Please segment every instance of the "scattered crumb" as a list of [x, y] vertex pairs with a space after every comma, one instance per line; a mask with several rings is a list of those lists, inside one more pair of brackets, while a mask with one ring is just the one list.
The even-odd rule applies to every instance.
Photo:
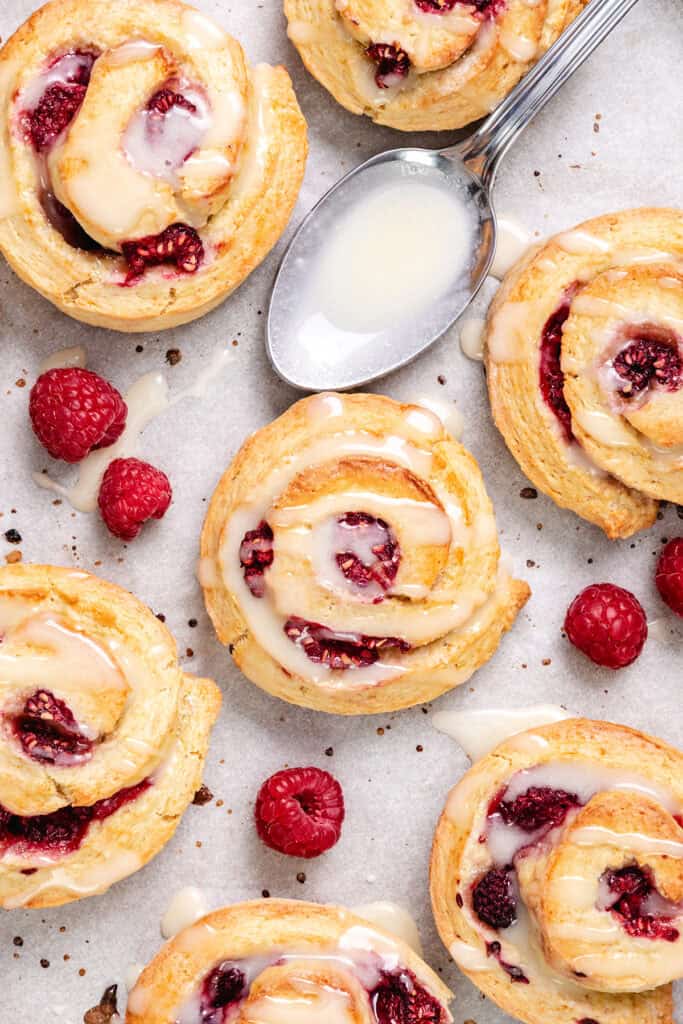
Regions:
[[22, 551], [16, 550], [5, 555], [5, 561], [9, 564], [14, 564], [22, 561]]
[[166, 361], [169, 365], [174, 366], [178, 364], [182, 359], [182, 354], [180, 350], [176, 348], [172, 348], [167, 351], [165, 357]]
[[83, 1020], [84, 1024], [113, 1024], [114, 1020], [118, 1021], [117, 990], [117, 985], [112, 985], [105, 990], [98, 1005], [93, 1007], [84, 1014]]
[[206, 785], [203, 784], [196, 792], [193, 799], [193, 804], [199, 806], [203, 806], [212, 801], [213, 799], [213, 794]]
[[296, 880], [300, 883], [302, 884], [306, 882], [306, 876], [304, 872], [299, 872], [296, 876]]
[[534, 488], [529, 486], [525, 486], [520, 491], [520, 497], [524, 499], [536, 499], [538, 496], [538, 491]]
[[333, 747], [329, 747], [325, 749], [325, 755], [329, 757], [332, 757], [334, 753]]
[[12, 528], [4, 532], [5, 539], [8, 543], [15, 544], [21, 543], [22, 537], [20, 533], [16, 529]]

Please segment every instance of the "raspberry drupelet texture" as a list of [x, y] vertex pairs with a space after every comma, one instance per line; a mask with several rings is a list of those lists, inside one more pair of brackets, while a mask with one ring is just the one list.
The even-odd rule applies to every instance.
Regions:
[[683, 617], [683, 537], [678, 537], [669, 541], [661, 552], [657, 565], [655, 579], [656, 585], [663, 600], [677, 615]]
[[306, 858], [316, 857], [333, 847], [339, 839], [345, 814], [343, 793], [340, 785], [332, 775], [315, 767], [287, 769], [276, 773], [262, 785], [256, 800], [255, 816], [258, 835], [267, 846], [287, 855]]
[[578, 795], [549, 787], [531, 787], [525, 792], [519, 795], [512, 801], [501, 801], [497, 809], [506, 824], [511, 824], [529, 833], [545, 827], [557, 827], [563, 823], [569, 810], [580, 805]]
[[619, 395], [625, 399], [636, 397], [648, 387], [652, 387], [668, 391], [677, 391], [683, 385], [683, 366], [677, 346], [652, 338], [646, 337], [634, 340], [618, 353], [613, 362], [613, 368], [622, 382], [618, 389]]
[[640, 603], [632, 593], [611, 583], [601, 583], [586, 587], [572, 602], [567, 612], [564, 625], [569, 640], [596, 664], [613, 669], [617, 669], [630, 665], [640, 654], [647, 638], [648, 631], [646, 614]]
[[354, 551], [343, 551], [335, 553], [335, 560], [344, 577], [362, 589], [374, 583], [384, 591], [389, 590], [395, 581], [401, 558], [398, 542], [389, 525], [383, 520], [362, 512], [349, 512], [340, 517], [337, 522], [342, 532], [348, 532], [350, 538], [355, 535], [360, 541], [364, 533], [381, 534], [382, 541], [372, 546], [373, 561], [363, 561]]
[[569, 443], [574, 441], [571, 419], [571, 413], [564, 394], [564, 376], [561, 366], [561, 357], [562, 335], [564, 325], [570, 314], [570, 298], [568, 297], [551, 315], [546, 322], [542, 331], [539, 368], [539, 380], [541, 392], [544, 400], [555, 416], [561, 429], [565, 440]]
[[492, 868], [474, 886], [472, 892], [472, 902], [474, 910], [481, 921], [495, 929], [504, 929], [511, 926], [516, 919], [516, 900], [509, 871], [499, 868]]
[[53, 457], [72, 463], [79, 462], [93, 450], [109, 446], [119, 438], [124, 429], [128, 411], [125, 401], [114, 387], [96, 373], [79, 367], [70, 367], [49, 370], [39, 376], [30, 393], [29, 413], [34, 432], [41, 443]]
[[180, 93], [176, 92], [170, 88], [166, 87], [159, 90], [151, 97], [147, 104], [147, 110], [154, 114], [165, 115], [172, 107], [179, 107], [190, 113], [197, 113], [197, 106]]
[[151, 518], [161, 519], [171, 503], [172, 491], [168, 478], [162, 471], [136, 458], [114, 459], [105, 472], [99, 492], [98, 504], [103, 519], [111, 533], [123, 540], [131, 540], [137, 537], [144, 523]]
[[383, 651], [395, 650], [408, 651], [410, 646], [406, 641], [393, 637], [373, 637], [360, 634], [336, 632], [319, 623], [310, 622], [299, 617], [291, 616], [285, 624], [284, 631], [291, 641], [301, 647], [312, 662], [325, 665], [332, 670], [343, 671], [369, 666], [378, 661]]
[[49, 690], [39, 690], [27, 699], [20, 713], [13, 718], [12, 727], [25, 755], [35, 761], [63, 766], [76, 763], [81, 763], [91, 755], [93, 742], [81, 732], [74, 716], [67, 704], [54, 696]]
[[261, 599], [265, 594], [265, 583], [264, 574], [266, 569], [272, 564], [274, 555], [273, 548], [273, 533], [269, 524], [264, 520], [253, 530], [247, 532], [241, 542], [239, 555], [245, 581], [253, 596]]
[[444, 1008], [417, 980], [413, 973], [405, 968], [391, 972], [383, 971], [379, 982], [370, 994], [370, 1003], [379, 1024], [442, 1024], [446, 1019]]
[[373, 43], [365, 51], [367, 55], [377, 66], [375, 81], [379, 88], [388, 88], [408, 75], [410, 68], [410, 60], [407, 54], [398, 44]]
[[627, 934], [635, 938], [658, 939], [674, 943], [679, 937], [679, 930], [672, 925], [672, 918], [665, 915], [648, 913], [648, 900], [657, 892], [650, 869], [634, 865], [615, 870], [609, 870], [603, 877], [610, 892], [614, 897], [614, 901], [608, 903], [607, 909], [617, 918]]
[[222, 961], [206, 977], [202, 985], [200, 997], [200, 1018], [201, 1024], [223, 1024], [231, 1007], [242, 1000], [247, 993], [247, 981], [244, 974], [237, 965], [230, 961]]
[[175, 222], [157, 235], [150, 235], [139, 239], [122, 242], [121, 249], [129, 268], [125, 284], [134, 284], [144, 273], [147, 268], [168, 264], [173, 265], [180, 273], [193, 274], [198, 270], [204, 258], [204, 247], [200, 237], [195, 229], [185, 224]]

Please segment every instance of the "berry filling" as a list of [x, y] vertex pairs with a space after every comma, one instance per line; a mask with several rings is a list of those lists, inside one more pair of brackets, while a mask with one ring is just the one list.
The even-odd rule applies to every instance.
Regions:
[[89, 252], [100, 252], [104, 253], [108, 251], [89, 235], [85, 231], [81, 225], [68, 208], [63, 205], [49, 188], [45, 187], [41, 190], [40, 201], [46, 216], [52, 225], [62, 236], [68, 244], [74, 248]]
[[180, 93], [176, 92], [170, 88], [163, 88], [152, 96], [147, 105], [147, 109], [150, 113], [158, 115], [162, 117], [174, 107], [179, 107], [191, 113], [197, 113], [197, 106]]
[[474, 886], [472, 892], [472, 903], [474, 911], [482, 922], [497, 930], [510, 927], [516, 921], [516, 899], [509, 870], [495, 868], [488, 871]]
[[563, 790], [546, 787], [530, 787], [527, 791], [519, 795], [512, 801], [501, 800], [495, 808], [505, 823], [514, 826], [530, 833], [546, 827], [555, 828], [563, 823], [569, 810], [580, 805], [578, 795]]
[[426, 13], [441, 14], [445, 14], [449, 13], [459, 4], [474, 8], [477, 14], [496, 16], [504, 8], [505, 0], [415, 0], [416, 6], [422, 11]]
[[[349, 548], [335, 554], [336, 563], [345, 578], [360, 588], [367, 588], [375, 583], [385, 593], [393, 585], [401, 559], [400, 549], [394, 533], [385, 521], [361, 512], [349, 512], [336, 520], [342, 536], [348, 532], [349, 540]], [[383, 596], [379, 594], [374, 600], [381, 601]]]
[[22, 123], [37, 153], [45, 153], [54, 143], [71, 122], [81, 105], [89, 84], [93, 65], [97, 55], [86, 51], [73, 51], [56, 58], [52, 63], [43, 77], [46, 86], [36, 104], [32, 109], [22, 113]]
[[26, 756], [35, 761], [62, 766], [83, 762], [91, 756], [93, 744], [91, 740], [80, 731], [76, 720], [68, 705], [46, 690], [39, 690], [27, 699], [21, 712], [13, 720], [13, 730]]
[[204, 257], [204, 249], [203, 244], [196, 230], [182, 223], [174, 223], [159, 234], [147, 236], [143, 238], [122, 243], [121, 249], [130, 269], [125, 281], [126, 286], [132, 284], [142, 276], [147, 268], [172, 263], [180, 273], [192, 274], [197, 271]]
[[571, 420], [571, 413], [564, 395], [564, 375], [561, 368], [561, 351], [563, 327], [570, 314], [570, 298], [566, 297], [560, 306], [553, 312], [544, 325], [541, 339], [539, 372], [541, 392], [544, 400], [555, 416], [561, 428], [564, 439], [570, 444], [574, 441]]
[[501, 967], [509, 976], [513, 982], [525, 984], [529, 984], [529, 980], [520, 967], [509, 963], [502, 958], [501, 944], [495, 941], [491, 943], [487, 943], [486, 947], [488, 956], [492, 956], [497, 960]]
[[266, 569], [272, 564], [274, 555], [273, 548], [273, 531], [265, 520], [260, 522], [257, 528], [246, 533], [241, 543], [239, 552], [240, 562], [246, 584], [254, 597], [261, 598], [265, 595], [265, 583], [264, 574]]
[[366, 50], [366, 55], [378, 66], [375, 75], [375, 81], [378, 87], [387, 89], [396, 84], [408, 75], [410, 67], [410, 60], [405, 51], [396, 44], [375, 43], [370, 45]]
[[647, 336], [635, 338], [617, 354], [613, 361], [612, 366], [620, 381], [617, 393], [624, 399], [631, 399], [639, 395], [648, 388], [653, 388], [675, 392], [683, 386], [683, 364], [674, 338], [669, 341]]
[[376, 662], [384, 651], [392, 649], [403, 651], [409, 650], [410, 646], [406, 641], [393, 637], [373, 637], [360, 634], [336, 632], [318, 623], [310, 622], [298, 617], [292, 617], [285, 623], [284, 630], [291, 641], [302, 647], [308, 658], [313, 662], [326, 665], [330, 670], [344, 670], [370, 666]]
[[413, 973], [404, 968], [393, 972], [382, 971], [379, 983], [370, 993], [370, 1003], [378, 1024], [442, 1024], [446, 1019], [443, 1007], [417, 980]]
[[227, 1017], [230, 1008], [243, 999], [247, 993], [247, 982], [244, 974], [232, 961], [225, 961], [218, 964], [206, 977], [201, 987], [199, 1020], [200, 1024], [223, 1024]]
[[680, 913], [682, 907], [663, 898], [656, 889], [651, 870], [634, 865], [617, 870], [609, 870], [601, 877], [601, 883], [611, 894], [601, 901], [601, 908], [610, 911], [618, 920], [628, 935], [637, 938], [658, 939], [674, 943], [679, 937], [680, 931], [671, 924], [672, 918], [671, 914]]
[[0, 806], [0, 855], [10, 852], [15, 856], [31, 856], [37, 854], [58, 858], [74, 852], [80, 847], [92, 822], [102, 822], [146, 791], [153, 784], [147, 779], [90, 806], [79, 807], [67, 806], [50, 814], [26, 817], [17, 815]]

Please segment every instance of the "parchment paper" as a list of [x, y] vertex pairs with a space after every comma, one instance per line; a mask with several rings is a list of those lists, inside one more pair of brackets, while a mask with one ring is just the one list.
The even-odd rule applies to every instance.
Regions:
[[[148, 960], [160, 946], [159, 920], [173, 891], [189, 883], [205, 887], [212, 905], [270, 894], [350, 904], [388, 898], [402, 903], [418, 917], [427, 958], [455, 989], [454, 1021], [499, 1024], [506, 1020], [450, 963], [433, 926], [427, 891], [428, 859], [433, 829], [448, 789], [467, 767], [462, 751], [430, 726], [430, 709], [417, 708], [392, 716], [342, 719], [300, 710], [270, 698], [242, 678], [212, 634], [195, 576], [198, 538], [207, 500], [226, 465], [247, 434], [283, 411], [298, 396], [274, 377], [264, 354], [262, 316], [283, 243], [223, 308], [187, 327], [157, 335], [126, 336], [85, 327], [61, 315], [0, 265], [1, 394], [0, 467], [0, 559], [17, 547], [4, 543], [4, 530], [19, 530], [23, 558], [91, 569], [125, 586], [166, 616], [188, 669], [217, 678], [225, 696], [205, 772], [215, 802], [189, 809], [175, 837], [153, 863], [103, 896], [47, 912], [4, 912], [0, 917], [0, 1021], [80, 1024], [83, 1014], [132, 962]], [[683, 532], [683, 522], [671, 506], [650, 532], [617, 544], [543, 497], [525, 501], [519, 494], [526, 483], [491, 422], [481, 366], [462, 357], [455, 329], [417, 363], [381, 383], [376, 390], [408, 400], [423, 394], [456, 400], [465, 417], [464, 440], [481, 464], [496, 509], [504, 547], [533, 588], [533, 598], [492, 661], [468, 684], [438, 701], [439, 709], [558, 701], [583, 714], [626, 722], [683, 746], [680, 652], [683, 632], [655, 594], [652, 566], [664, 539]], [[531, 126], [505, 160], [496, 189], [497, 209], [544, 235], [595, 214], [641, 204], [678, 204], [681, 199], [683, 96], [681, 65], [683, 14], [680, 0], [643, 0]], [[44, 356], [66, 345], [85, 344], [91, 366], [124, 389], [143, 372], [165, 368], [173, 391], [191, 383], [221, 341], [237, 341], [230, 364], [202, 401], [188, 400], [148, 427], [143, 456], [168, 471], [175, 491], [171, 511], [129, 547], [109, 537], [96, 516], [77, 514], [32, 484], [30, 473], [50, 463], [27, 428], [28, 389]], [[403, 136], [346, 113], [307, 75], [286, 39], [280, 0], [200, 0], [199, 6], [241, 39], [251, 59], [286, 63], [310, 126], [311, 159], [295, 220], [346, 170], [377, 151], [403, 143]], [[328, 856], [306, 863], [279, 856], [259, 844], [252, 822], [254, 796], [265, 777], [283, 766], [312, 763], [333, 771], [345, 788], [347, 819], [342, 839]], [[582, 586], [605, 578], [635, 590], [658, 625], [636, 665], [617, 674], [595, 668], [559, 636], [566, 605]], [[1, 0], [0, 33], [4, 39], [31, 12], [35, 0]], [[164, 354], [177, 347], [183, 360], [169, 367]]]

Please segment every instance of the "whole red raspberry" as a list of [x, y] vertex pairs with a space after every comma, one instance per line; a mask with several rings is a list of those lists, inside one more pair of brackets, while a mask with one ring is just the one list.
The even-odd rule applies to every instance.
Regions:
[[287, 855], [306, 858], [316, 857], [330, 849], [339, 840], [345, 813], [342, 788], [332, 775], [315, 767], [289, 769], [277, 772], [264, 783], [258, 794], [255, 809], [256, 826], [260, 837], [267, 846]]
[[53, 457], [72, 463], [81, 461], [92, 450], [109, 446], [119, 438], [125, 426], [127, 415], [127, 406], [120, 394], [114, 387], [97, 374], [79, 367], [51, 369], [39, 376], [30, 393], [29, 412], [34, 432], [41, 443]]
[[664, 548], [658, 561], [655, 578], [656, 584], [661, 596], [668, 606], [678, 615], [683, 617], [683, 536], [670, 540]]
[[618, 586], [608, 583], [590, 585], [577, 595], [567, 611], [564, 626], [570, 641], [597, 664], [608, 668], [619, 669], [632, 663], [641, 653], [648, 634], [647, 620], [644, 609], [632, 593]]
[[172, 491], [168, 477], [160, 470], [136, 458], [121, 458], [113, 461], [105, 472], [100, 489], [98, 501], [101, 514], [109, 530], [116, 536], [124, 540], [132, 540], [138, 535], [144, 522], [151, 518], [161, 519], [171, 503]]

